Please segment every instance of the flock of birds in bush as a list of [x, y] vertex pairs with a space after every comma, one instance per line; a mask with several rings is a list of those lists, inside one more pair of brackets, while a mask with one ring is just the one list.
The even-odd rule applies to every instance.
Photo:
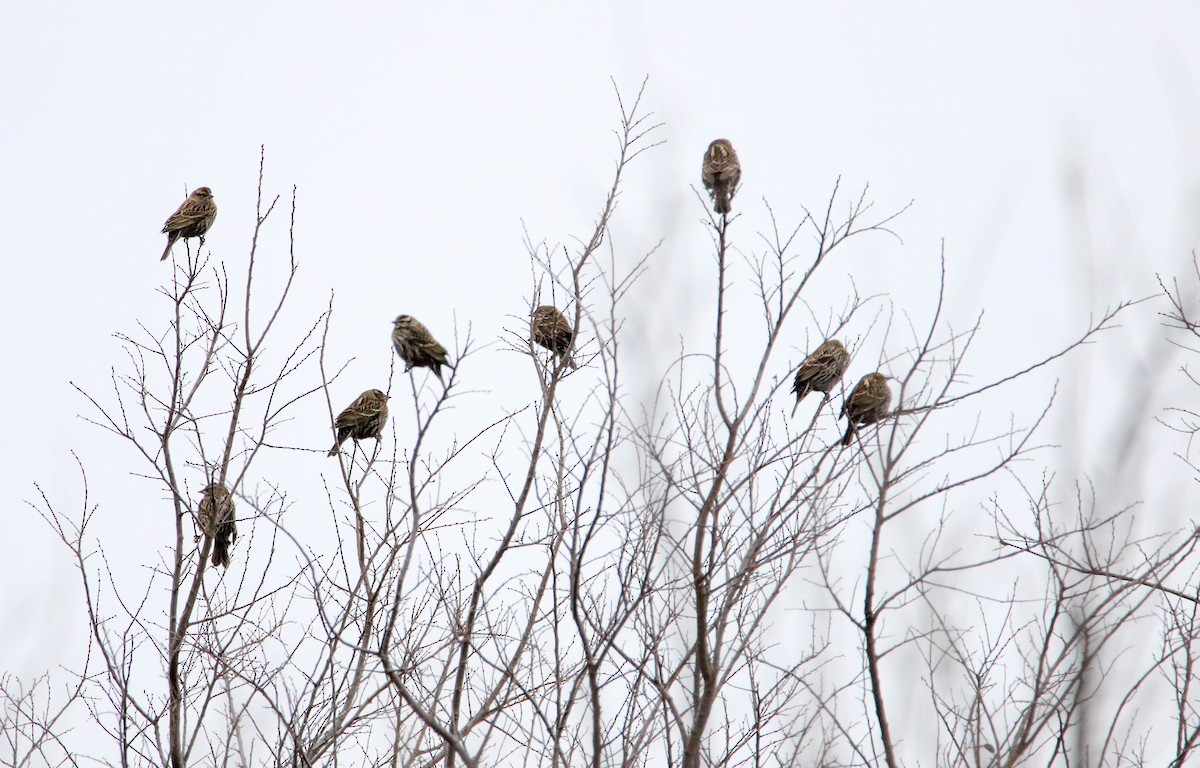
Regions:
[[[840, 340], [829, 339], [808, 355], [796, 372], [791, 391], [796, 395], [793, 417], [801, 400], [812, 391], [821, 392], [827, 400], [832, 389], [840, 383], [852, 358]], [[229, 550], [236, 537], [233, 496], [223, 483], [215, 482], [204, 487], [197, 512], [198, 527], [213, 541], [212, 564], [224, 567], [229, 564]], [[394, 319], [391, 337], [394, 349], [405, 364], [405, 373], [417, 367], [428, 367], [442, 382], [442, 366], [452, 367], [446, 350], [420, 321], [403, 313]], [[387, 395], [376, 388], [365, 391], [337, 416], [334, 425], [336, 440], [328, 455], [335, 456], [345, 440], [379, 439], [388, 420]], [[849, 446], [858, 427], [875, 423], [887, 416], [892, 397], [885, 375], [875, 372], [863, 376], [843, 403], [840, 415], [849, 421], [841, 445]], [[712, 198], [715, 213], [726, 216], [731, 212], [731, 201], [739, 186], [741, 170], [737, 154], [728, 139], [713, 140], [703, 159], [702, 182]], [[178, 239], [199, 238], [201, 246], [218, 213], [209, 187], [197, 187], [167, 220], [161, 231], [169, 236], [161, 260], [165, 260]], [[530, 322], [532, 342], [552, 351], [561, 366], [577, 367], [572, 355], [576, 332], [556, 307], [544, 304], [533, 310]]]

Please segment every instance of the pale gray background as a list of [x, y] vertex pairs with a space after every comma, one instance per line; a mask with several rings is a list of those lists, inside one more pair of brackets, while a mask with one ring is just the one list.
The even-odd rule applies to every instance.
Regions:
[[[650, 340], [636, 350], [653, 382], [657, 347], [673, 357], [680, 337], [705, 338], [713, 267], [695, 193], [702, 151], [713, 137], [731, 137], [744, 164], [739, 245], [753, 249], [764, 197], [792, 223], [803, 205], [822, 207], [838, 174], [849, 191], [869, 183], [880, 211], [916, 204], [895, 226], [905, 241], [872, 240], [835, 270], [839, 291], [852, 271], [863, 293], [888, 291], [900, 306], [926, 318], [938, 251], [945, 241], [956, 324], [987, 311], [982, 350], [972, 370], [982, 377], [1031, 361], [1081, 330], [1090, 315], [1121, 299], [1154, 294], [1156, 273], [1180, 274], [1197, 239], [1200, 149], [1200, 6], [1193, 2], [905, 3], [360, 3], [7, 3], [0, 12], [0, 210], [5, 414], [10, 438], [0, 444], [5, 532], [0, 570], [0, 669], [29, 674], [77, 661], [83, 646], [77, 579], [64, 549], [27, 505], [37, 481], [63, 510], [81, 505], [74, 449], [90, 471], [98, 534], [133, 577], [163, 543], [170, 517], [129, 450], [77, 417], [89, 409], [68, 381], [105, 397], [110, 366], [124, 364], [113, 332], [166, 326], [160, 227], [190, 187], [210, 185], [221, 212], [207, 244], [237, 274], [248, 246], [260, 143], [267, 146], [268, 192], [299, 188], [297, 317], [310, 321], [336, 291], [334, 351], [355, 359], [354, 377], [336, 387], [336, 401], [387, 381], [389, 320], [411, 312], [448, 341], [456, 321], [490, 343], [526, 311], [532, 283], [522, 233], [554, 243], [588, 232], [610, 177], [617, 113], [610, 76], [629, 97], [648, 73], [647, 99], [667, 143], [632, 169], [613, 239], [628, 262], [664, 238], [648, 278], [663, 309], [656, 317], [630, 319]], [[1052, 423], [1075, 453], [1046, 460], [1081, 468], [1124, 401], [1100, 378], [1065, 390], [1082, 398]], [[494, 347], [475, 359], [473, 387], [484, 391], [455, 415], [467, 425], [527, 398], [532, 381], [523, 361]], [[334, 469], [318, 454], [289, 454], [273, 466], [297, 487], [295, 519], [330, 517], [315, 478]], [[1091, 365], [1160, 359], [1155, 316], [1147, 309]], [[1174, 455], [1186, 446], [1164, 429], [1150, 448], [1172, 491], [1195, 486]], [[314, 401], [310, 420], [287, 433], [291, 444], [327, 448], [326, 418]], [[1161, 516], [1179, 525], [1190, 513], [1185, 490]], [[788, 359], [802, 358], [809, 329], [797, 328]], [[263, 258], [284, 259], [277, 235]]]

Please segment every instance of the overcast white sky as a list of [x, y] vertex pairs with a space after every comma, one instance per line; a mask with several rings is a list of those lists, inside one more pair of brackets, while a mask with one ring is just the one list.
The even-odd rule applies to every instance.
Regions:
[[[905, 242], [880, 241], [860, 254], [856, 279], [864, 292], [888, 291], [901, 303], [925, 296], [944, 239], [952, 288], [951, 315], [962, 322], [987, 309], [985, 373], [1029, 361], [1080, 330], [1090, 314], [1122, 299], [1153, 294], [1155, 273], [1179, 274], [1198, 237], [1200, 152], [1200, 5], [1193, 2], [1079, 2], [1024, 3], [878, 2], [834, 3], [375, 3], [243, 2], [9, 3], [0, 12], [0, 210], [5, 411], [12, 438], [0, 444], [0, 507], [8, 522], [0, 575], [0, 668], [30, 673], [78, 658], [77, 581], [66, 553], [27, 505], [37, 481], [63, 507], [80, 504], [74, 449], [88, 468], [113, 547], [158, 548], [159, 490], [128, 476], [138, 467], [130, 451], [78, 418], [89, 409], [68, 382], [102, 394], [112, 366], [124, 364], [113, 332], [165, 326], [161, 223], [194, 186], [210, 185], [221, 212], [207, 242], [216, 258], [243, 265], [252, 223], [259, 146], [266, 144], [268, 191], [299, 189], [297, 315], [310, 318], [337, 294], [332, 344], [342, 358], [356, 357], [354, 378], [337, 390], [345, 401], [388, 377], [390, 318], [407, 311], [448, 339], [456, 320], [490, 342], [527, 307], [531, 276], [522, 236], [561, 242], [587, 231], [609, 182], [617, 114], [610, 77], [630, 96], [647, 74], [646, 103], [662, 123], [664, 145], [631, 170], [616, 232], [616, 247], [631, 260], [662, 238], [649, 278], [667, 307], [648, 339], [668, 345], [704, 322], [711, 265], [695, 192], [703, 149], [717, 135], [732, 139], [742, 159], [743, 245], [764, 222], [762, 197], [795, 222], [801, 205], [822, 206], [839, 174], [851, 190], [869, 183], [881, 211], [916, 204], [895, 226]], [[314, 409], [316, 424], [302, 427], [313, 447], [327, 447], [328, 429]], [[303, 472], [332, 471], [314, 454]], [[496, 371], [513, 362], [494, 350]], [[313, 515], [328, 515], [317, 495]]]

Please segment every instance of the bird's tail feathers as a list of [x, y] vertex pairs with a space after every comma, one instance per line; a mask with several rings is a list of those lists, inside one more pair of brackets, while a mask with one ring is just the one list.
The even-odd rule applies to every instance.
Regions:
[[228, 567], [230, 561], [229, 554], [229, 542], [223, 537], [218, 537], [213, 539], [213, 547], [212, 562], [213, 566]]
[[800, 402], [812, 391], [805, 386], [803, 386], [798, 389], [793, 390], [796, 394], [796, 401], [792, 411], [791, 416], [794, 417]]
[[723, 186], [718, 186], [715, 191], [715, 212], [719, 214], [728, 214], [730, 211], [730, 200], [728, 190]]

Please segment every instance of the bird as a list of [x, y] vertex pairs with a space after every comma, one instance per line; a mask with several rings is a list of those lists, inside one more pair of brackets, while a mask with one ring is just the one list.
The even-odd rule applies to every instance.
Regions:
[[202, 497], [198, 507], [197, 516], [201, 530], [213, 540], [212, 564], [216, 566], [227, 567], [230, 561], [229, 550], [237, 535], [234, 513], [235, 507], [230, 492], [223, 484], [214, 482], [206, 486], [202, 491]]
[[160, 261], [166, 259], [176, 241], [180, 238], [200, 237], [201, 241], [214, 222], [217, 214], [217, 209], [209, 187], [203, 186], [195, 189], [171, 216], [165, 222], [161, 232], [168, 234], [168, 240]]
[[415, 367], [430, 367], [442, 382], [441, 366], [445, 365], [454, 367], [448, 363], [446, 349], [436, 341], [425, 326], [409, 315], [401, 314], [394, 321], [394, 327], [391, 338], [396, 352], [406, 364], [405, 372]]
[[578, 368], [571, 354], [575, 334], [565, 317], [554, 306], [542, 305], [533, 310], [531, 317], [531, 332], [532, 340], [539, 345], [550, 350], [566, 362], [573, 371]]
[[714, 211], [719, 214], [727, 214], [731, 211], [730, 202], [737, 190], [739, 184], [741, 171], [739, 160], [731, 142], [726, 139], [718, 139], [711, 142], [705, 155], [702, 167], [702, 181], [714, 201]]
[[851, 443], [857, 425], [867, 425], [877, 422], [886, 416], [892, 399], [892, 394], [887, 384], [887, 376], [877, 372], [865, 375], [856, 385], [842, 407], [841, 415], [847, 417], [848, 423], [846, 432], [841, 442], [844, 447]]
[[796, 395], [796, 401], [792, 413], [793, 417], [800, 401], [812, 391], [822, 392], [827, 400], [829, 391], [841, 380], [850, 362], [850, 354], [839, 340], [831, 339], [823, 343], [811, 354], [806, 358], [797, 371], [791, 391]]
[[368, 438], [379, 439], [388, 419], [387, 394], [377, 389], [371, 389], [364, 392], [349, 406], [340, 413], [335, 420], [336, 441], [327, 456], [333, 456], [337, 454], [342, 443], [348, 438], [353, 438], [356, 442]]

